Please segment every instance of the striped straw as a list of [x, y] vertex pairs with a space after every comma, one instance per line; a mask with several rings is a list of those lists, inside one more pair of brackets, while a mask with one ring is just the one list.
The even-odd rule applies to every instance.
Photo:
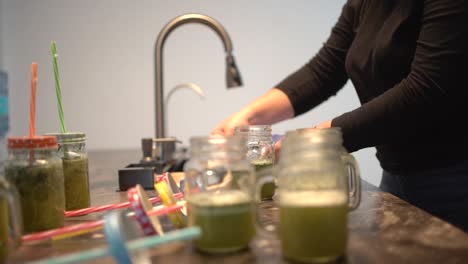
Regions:
[[[75, 235], [79, 235], [84, 233], [81, 231], [87, 230], [90, 232], [94, 231], [98, 228], [102, 227], [104, 220], [96, 220], [94, 221], [89, 221], [89, 222], [72, 225], [67, 226], [59, 228], [36, 233], [26, 235], [22, 237], [22, 242], [28, 242], [52, 238], [59, 236], [63, 239], [64, 238], [71, 237]], [[178, 211], [185, 205], [182, 204], [171, 206], [164, 206], [147, 211], [148, 216], [155, 216], [162, 215]], [[129, 217], [135, 218], [135, 214], [133, 212], [126, 215]]]
[[[92, 207], [65, 212], [65, 217], [73, 217], [80, 216], [92, 213], [100, 212], [124, 208], [128, 208], [130, 206], [130, 202], [122, 202], [124, 203], [119, 203], [104, 205], [102, 206]], [[161, 202], [161, 199], [158, 197], [151, 197], [153, 198], [149, 198], [149, 201], [154, 204], [154, 203]], [[175, 196], [174, 197], [179, 199], [184, 197], [182, 193], [177, 193], [173, 195]]]
[[62, 133], [66, 133], [66, 131], [64, 121], [64, 116], [62, 104], [62, 97], [59, 79], [59, 75], [57, 59], [58, 55], [57, 56], [56, 42], [52, 41], [51, 45], [51, 49], [53, 62], [54, 75], [55, 81], [56, 94], [58, 110], [59, 117], [60, 123], [60, 128]]

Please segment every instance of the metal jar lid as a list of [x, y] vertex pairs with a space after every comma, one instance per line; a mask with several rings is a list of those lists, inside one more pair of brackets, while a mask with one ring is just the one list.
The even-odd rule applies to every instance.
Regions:
[[59, 144], [68, 143], [68, 144], [73, 143], [82, 143], [86, 141], [86, 137], [85, 133], [81, 132], [68, 132], [64, 133], [49, 133], [45, 135], [56, 137]]

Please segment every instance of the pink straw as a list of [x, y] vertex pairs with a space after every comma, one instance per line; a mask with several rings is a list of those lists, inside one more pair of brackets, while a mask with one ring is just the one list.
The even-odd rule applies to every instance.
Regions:
[[[89, 229], [93, 229], [102, 226], [104, 222], [103, 220], [97, 220], [93, 221], [67, 226], [60, 228], [31, 234], [23, 236], [22, 239], [23, 242], [27, 242], [41, 240], [46, 239], [65, 234], [70, 233], [76, 232]], [[174, 205], [168, 207], [166, 206], [148, 211], [147, 212], [148, 215], [153, 216], [162, 215], [177, 211], [179, 211], [184, 205]], [[130, 214], [127, 216], [134, 218], [134, 214]]]
[[[130, 202], [122, 202], [124, 203], [119, 203], [111, 204], [100, 206], [81, 209], [78, 210], [68, 211], [65, 212], [65, 217], [73, 217], [80, 216], [92, 213], [118, 209], [124, 208], [128, 208], [130, 206]], [[158, 197], [153, 197], [148, 199], [153, 204], [161, 201], [162, 200]], [[177, 193], [173, 196], [178, 199], [183, 198], [183, 193]]]
[[30, 113], [29, 132], [29, 137], [34, 137], [35, 135], [35, 118], [36, 98], [37, 77], [37, 63], [33, 62], [31, 65], [31, 73], [30, 88], [31, 86], [30, 93]]

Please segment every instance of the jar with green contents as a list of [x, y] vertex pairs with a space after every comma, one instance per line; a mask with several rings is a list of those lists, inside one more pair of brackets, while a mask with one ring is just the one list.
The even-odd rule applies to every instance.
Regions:
[[[273, 166], [275, 159], [274, 145], [272, 139], [272, 131], [271, 126], [267, 125], [253, 125], [249, 126], [240, 126], [235, 128], [235, 134], [243, 135], [246, 139], [247, 147], [246, 159], [251, 162], [254, 166], [256, 174], [260, 170], [271, 167]], [[268, 200], [272, 199], [276, 188], [274, 183], [268, 183], [262, 186], [261, 193], [261, 200]]]
[[20, 209], [18, 193], [14, 187], [5, 180], [2, 172], [0, 175], [0, 263], [5, 263], [9, 253], [18, 247], [21, 241], [22, 227], [22, 219]]
[[247, 248], [256, 233], [255, 224], [254, 182], [252, 165], [245, 158], [245, 141], [240, 136], [226, 137], [209, 136], [205, 137], [191, 137], [190, 142], [190, 158], [184, 166], [185, 178], [186, 183], [185, 196], [187, 202], [188, 222], [189, 226], [199, 226], [202, 231], [202, 236], [194, 241], [196, 248], [203, 252], [214, 254], [233, 252]]
[[278, 177], [279, 233], [283, 256], [290, 260], [303, 263], [334, 263], [345, 254], [348, 242], [348, 212], [355, 209], [359, 206], [361, 197], [360, 184], [360, 173], [358, 164], [351, 154], [347, 153], [344, 148], [342, 134], [340, 128], [329, 128], [315, 129], [302, 129], [294, 131], [287, 131], [281, 144], [280, 158], [274, 170]]
[[21, 203], [21, 208], [23, 219], [23, 229], [25, 233], [29, 233], [47, 230], [62, 227], [64, 223], [65, 199], [62, 161], [58, 154], [58, 147], [56, 138], [52, 136], [36, 136], [34, 137], [12, 137], [8, 138], [8, 158], [5, 165], [5, 175], [7, 180], [18, 190]]
[[59, 153], [63, 162], [63, 174], [64, 174], [66, 210], [75, 210], [90, 207], [89, 175], [88, 170], [88, 160], [86, 148], [86, 137], [84, 133], [80, 132], [66, 132], [68, 133], [56, 134], [47, 134], [57, 137], [59, 148]]

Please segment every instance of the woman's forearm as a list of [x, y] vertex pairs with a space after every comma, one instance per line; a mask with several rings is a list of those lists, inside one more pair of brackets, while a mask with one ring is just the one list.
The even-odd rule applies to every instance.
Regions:
[[294, 110], [287, 95], [278, 89], [271, 89], [263, 95], [257, 98], [245, 106], [238, 112], [235, 113], [217, 125], [211, 132], [212, 134], [227, 135], [232, 135], [237, 126], [252, 125], [271, 125], [280, 121], [294, 117]]
[[241, 115], [245, 116], [247, 121], [250, 125], [254, 125], [265, 124], [271, 125], [278, 122], [294, 117], [294, 112], [293, 108], [289, 99], [285, 93], [278, 89], [271, 89], [263, 95], [259, 97], [247, 105], [240, 111]]

